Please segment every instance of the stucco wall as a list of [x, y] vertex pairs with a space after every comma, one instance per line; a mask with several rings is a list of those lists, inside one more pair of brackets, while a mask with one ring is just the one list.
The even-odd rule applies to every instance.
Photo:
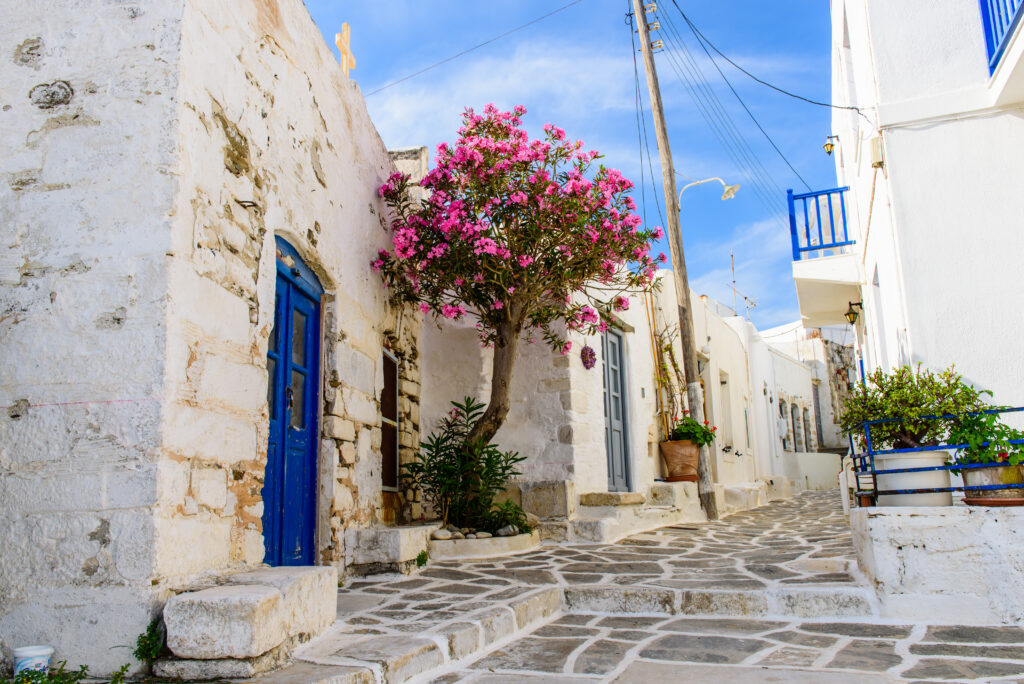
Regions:
[[[385, 207], [374, 191], [395, 168], [367, 113], [357, 85], [342, 73], [301, 1], [191, 2], [185, 17], [181, 74], [180, 188], [175, 211], [165, 444], [166, 487], [157, 527], [164, 538], [158, 571], [172, 578], [234, 564], [253, 564], [263, 560], [261, 487], [267, 440], [266, 349], [274, 312], [275, 234], [288, 240], [317, 274], [324, 288], [322, 415], [318, 560], [338, 565], [344, 563], [344, 527], [370, 524], [382, 518], [379, 395], [383, 383], [382, 346], [387, 338], [402, 361], [404, 398], [418, 399], [414, 346], [419, 324], [413, 315], [400, 322], [388, 306], [382, 282], [368, 267], [378, 248], [386, 246]], [[190, 506], [196, 475], [212, 470], [228, 490], [211, 505]], [[197, 536], [206, 540], [183, 559], [174, 541]], [[201, 439], [208, 432], [227, 436], [222, 443]]]
[[[1016, 256], [1024, 249], [1019, 202], [1020, 179], [1024, 176], [1024, 159], [1006, 151], [1018, 149], [1024, 141], [1023, 102], [995, 104], [1000, 95], [989, 76], [979, 5], [955, 1], [893, 3], [882, 0], [847, 0], [833, 5], [833, 85], [836, 104], [861, 106], [868, 120], [845, 111], [834, 114], [833, 131], [841, 137], [836, 166], [840, 184], [851, 184], [851, 207], [861, 248], [863, 313], [857, 327], [867, 369], [919, 362], [936, 369], [955, 363], [968, 381], [993, 391], [998, 404], [1021, 404], [1024, 364], [1013, 342], [1022, 331], [1013, 316], [1005, 316], [1017, 306]], [[886, 162], [880, 170], [871, 168], [869, 140], [881, 130]]]
[[127, 650], [168, 593], [190, 586], [202, 575], [259, 564], [263, 558], [261, 493], [268, 432], [266, 354], [274, 307], [276, 233], [292, 243], [317, 274], [325, 288], [317, 562], [344, 565], [344, 528], [375, 524], [382, 516], [379, 396], [383, 384], [381, 347], [387, 342], [400, 358], [402, 441], [407, 450], [418, 442], [419, 318], [390, 309], [383, 286], [368, 264], [387, 242], [383, 204], [374, 191], [395, 168], [365, 109], [358, 87], [341, 72], [301, 0], [191, 0], [148, 5], [73, 1], [27, 5], [4, 25], [11, 55], [0, 64], [2, 104], [0, 210], [2, 236], [0, 337], [5, 360], [0, 377], [0, 532], [0, 647], [51, 642], [71, 665], [87, 661], [93, 673], [111, 672], [129, 659]]
[[169, 132], [176, 128], [179, 48], [183, 1], [141, 5], [82, 0], [23, 4], [5, 13], [0, 74], [0, 382], [0, 659], [14, 646], [52, 642], [56, 658], [75, 663], [90, 652], [95, 671], [110, 671], [129, 659], [126, 651], [110, 649], [132, 643], [149, 621], [155, 541], [151, 509], [158, 497], [157, 480], [169, 277], [166, 253], [169, 249], [177, 151]]

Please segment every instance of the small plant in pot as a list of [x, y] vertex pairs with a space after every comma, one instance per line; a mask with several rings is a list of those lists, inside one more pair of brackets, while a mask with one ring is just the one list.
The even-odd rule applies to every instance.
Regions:
[[[952, 366], [938, 373], [919, 367], [915, 369], [904, 366], [888, 372], [878, 368], [852, 391], [846, 402], [840, 418], [840, 426], [847, 434], [851, 434], [861, 449], [867, 449], [864, 424], [874, 421], [886, 421], [868, 426], [872, 450], [876, 452], [894, 449], [916, 449], [944, 444], [955, 419], [933, 417], [959, 415], [983, 409], [981, 396], [986, 393], [967, 385]], [[950, 487], [948, 470], [919, 471], [877, 475], [877, 487], [881, 491], [946, 488]], [[874, 455], [875, 470], [944, 466], [950, 455], [941, 449], [905, 453]], [[882, 506], [952, 506], [952, 495], [948, 492], [933, 493], [886, 495], [879, 496], [877, 503]]]
[[683, 418], [673, 417], [674, 424], [668, 435], [668, 439], [658, 446], [666, 467], [666, 482], [688, 481], [698, 481], [697, 467], [700, 448], [714, 441], [717, 427], [712, 426], [706, 421], [702, 424], [689, 416], [689, 411], [685, 409]]
[[[961, 445], [950, 464], [964, 467], [951, 471], [963, 476], [965, 488], [964, 502], [969, 505], [1008, 506], [1024, 506], [1024, 489], [1018, 487], [1002, 489], [980, 489], [985, 486], [998, 485], [1024, 484], [1024, 445], [1015, 442], [1024, 439], [1024, 432], [1005, 425], [997, 413], [975, 412], [959, 416], [950, 429], [949, 444]], [[989, 463], [991, 467], [980, 467]]]
[[511, 478], [519, 474], [516, 465], [526, 459], [514, 452], [502, 452], [494, 443], [471, 440], [470, 431], [485, 410], [485, 406], [470, 396], [462, 401], [452, 402], [452, 408], [437, 431], [430, 435], [413, 461], [403, 465], [404, 486], [419, 488], [440, 518], [443, 526], [457, 530], [450, 538], [463, 538], [463, 528], [475, 536], [479, 533], [502, 536], [530, 531], [525, 512], [514, 502], [495, 503], [496, 498], [505, 491]]

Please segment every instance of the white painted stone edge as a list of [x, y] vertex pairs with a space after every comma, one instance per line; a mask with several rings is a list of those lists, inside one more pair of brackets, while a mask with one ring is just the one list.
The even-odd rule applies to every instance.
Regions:
[[540, 538], [537, 529], [527, 534], [521, 534], [510, 537], [494, 537], [479, 539], [429, 540], [428, 551], [431, 560], [447, 560], [498, 557], [512, 555], [532, 550], [540, 547]]

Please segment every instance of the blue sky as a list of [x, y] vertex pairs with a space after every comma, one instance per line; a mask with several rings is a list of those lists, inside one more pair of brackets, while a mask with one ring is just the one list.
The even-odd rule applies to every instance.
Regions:
[[[524, 122], [534, 137], [550, 121], [604, 154], [603, 164], [618, 168], [637, 183], [636, 198], [649, 223], [662, 224], [655, 199], [662, 200], [661, 175], [640, 55], [636, 58], [656, 186], [652, 186], [638, 139], [633, 54], [630, 31], [625, 23], [627, 0], [583, 0], [550, 17], [409, 80], [373, 93], [379, 88], [566, 5], [571, 0], [522, 0], [516, 3], [403, 0], [305, 0], [310, 11], [331, 47], [343, 21], [350, 23], [357, 66], [350, 76], [359, 83], [377, 128], [388, 147], [427, 145], [453, 141], [464, 106], [482, 107], [490, 101], [505, 109], [521, 103], [529, 110]], [[681, 212], [686, 259], [692, 288], [732, 306], [729, 251], [735, 252], [737, 288], [759, 302], [750, 317], [762, 329], [798, 319], [786, 215], [785, 189], [805, 186], [781, 160], [738, 103], [671, 2], [659, 2], [657, 15], [667, 49], [655, 54], [679, 186], [714, 175], [742, 186], [734, 200], [720, 202], [721, 186], [716, 183], [692, 188], [684, 194]], [[700, 31], [725, 54], [761, 78], [815, 100], [829, 101], [829, 4], [820, 0], [788, 0], [784, 3], [761, 0], [675, 0]], [[788, 98], [757, 84], [721, 60], [719, 66], [786, 157], [815, 190], [835, 186], [833, 161], [820, 149], [829, 130], [830, 110]], [[733, 150], [722, 144], [678, 76], [677, 70], [694, 79], [715, 125], [734, 134], [726, 137]], [[646, 178], [646, 202], [641, 195], [641, 167]]]

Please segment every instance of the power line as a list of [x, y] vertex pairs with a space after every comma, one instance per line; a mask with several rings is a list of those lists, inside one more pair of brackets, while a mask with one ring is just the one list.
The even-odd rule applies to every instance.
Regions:
[[530, 26], [582, 2], [584, 0], [574, 0], [550, 12], [492, 38], [415, 72], [367, 93], [366, 98], [400, 83], [420, 75], [435, 68], [498, 40]]
[[[778, 215], [777, 196], [767, 189], [772, 184], [770, 179], [766, 181], [767, 173], [756, 159], [756, 155], [749, 148], [738, 134], [738, 130], [713, 91], [706, 84], [706, 79], [682, 42], [683, 50], [676, 49], [664, 53], [669, 65], [686, 88], [698, 111], [705, 120], [712, 132], [719, 140], [725, 150], [741, 170], [745, 170], [750, 181], [755, 195], [765, 206], [771, 214]], [[670, 19], [665, 37], [674, 45], [672, 34], [674, 27]], [[686, 61], [676, 56], [677, 51]], [[690, 73], [688, 77], [683, 71]]]
[[[661, 225], [667, 227], [667, 223], [663, 214], [656, 190], [656, 184], [651, 157], [650, 148], [643, 109], [638, 67], [636, 56], [637, 51], [633, 27], [632, 14], [629, 10], [630, 1], [627, 0], [627, 12], [628, 24], [631, 38], [634, 72], [634, 86], [636, 102], [638, 129], [638, 142], [640, 142], [640, 149], [641, 157], [640, 162], [642, 190], [642, 198], [644, 202], [644, 221], [647, 225], [646, 210], [646, 196], [643, 190], [644, 164], [643, 160], [644, 148], [646, 148], [647, 164], [650, 175], [654, 198]], [[642, 142], [640, 139], [642, 129]]]
[[871, 121], [857, 106], [844, 106], [818, 101], [793, 93], [760, 78], [751, 73], [735, 62], [722, 52], [703, 35], [677, 4], [675, 0], [671, 0], [693, 32], [698, 36], [698, 40], [703, 42], [735, 68], [753, 80], [782, 94], [805, 102], [810, 104], [834, 109], [855, 111], [873, 126]]
[[701, 35], [679, 7], [677, 3], [673, 0], [673, 4], [682, 15], [705, 53], [728, 87], [751, 119], [779, 156], [796, 176], [803, 182], [808, 191], [812, 191], [811, 187], [795, 168], [760, 123], [738, 93], [701, 40]]

